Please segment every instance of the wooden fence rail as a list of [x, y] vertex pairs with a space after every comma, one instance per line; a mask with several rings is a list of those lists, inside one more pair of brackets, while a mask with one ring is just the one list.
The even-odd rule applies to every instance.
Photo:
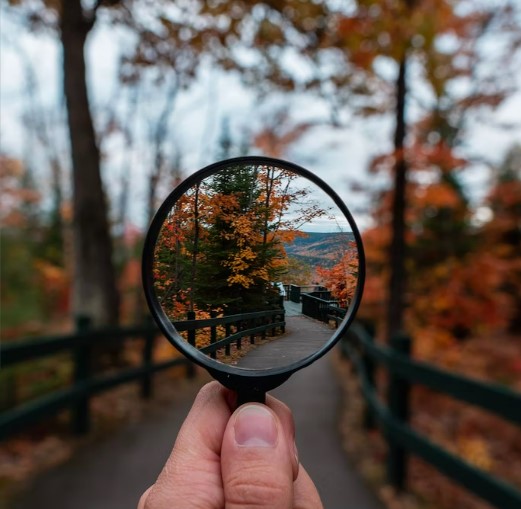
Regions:
[[329, 298], [331, 292], [327, 291], [320, 291], [322, 292], [304, 293], [301, 294], [302, 310], [303, 314], [310, 317], [328, 323], [328, 314], [331, 313], [331, 309], [339, 309], [337, 301]]
[[[121, 384], [139, 381], [143, 398], [151, 397], [153, 390], [152, 378], [154, 373], [176, 366], [185, 366], [187, 378], [195, 375], [194, 366], [185, 356], [159, 362], [153, 362], [153, 352], [155, 340], [160, 333], [156, 326], [150, 321], [142, 327], [92, 329], [89, 318], [81, 317], [76, 320], [76, 332], [56, 337], [48, 336], [12, 342], [0, 345], [0, 365], [2, 369], [29, 361], [62, 353], [69, 353], [73, 366], [72, 386], [60, 389], [0, 413], [0, 440], [47, 416], [52, 415], [64, 409], [71, 409], [71, 427], [76, 434], [86, 434], [90, 428], [90, 400], [92, 396]], [[285, 331], [284, 310], [280, 309], [201, 320], [189, 320], [174, 322], [176, 329], [181, 332], [188, 331], [189, 340], [196, 346], [196, 331], [206, 328], [211, 330], [211, 344], [198, 349], [216, 358], [218, 350], [224, 348], [225, 355], [230, 355], [230, 346], [234, 341], [239, 349], [242, 338], [248, 336], [251, 343], [255, 342], [256, 335], [275, 334], [277, 329]], [[123, 368], [114, 373], [94, 373], [91, 364], [93, 350], [97, 345], [120, 344], [126, 340], [143, 340], [141, 362], [139, 366]], [[226, 327], [226, 337], [217, 340], [217, 326]]]
[[[357, 370], [367, 407], [364, 423], [367, 428], [379, 425], [388, 444], [387, 478], [398, 490], [404, 487], [408, 454], [417, 455], [453, 480], [500, 509], [519, 509], [521, 505], [521, 492], [513, 486], [473, 466], [422, 436], [409, 425], [409, 395], [412, 384], [419, 384], [493, 413], [517, 425], [521, 425], [521, 395], [498, 385], [484, 383], [444, 371], [427, 364], [409, 359], [411, 340], [406, 336], [395, 337], [389, 347], [376, 345], [371, 334], [360, 325], [355, 323], [344, 337], [341, 344], [344, 354], [350, 358]], [[390, 375], [387, 394], [387, 405], [378, 397], [375, 385], [374, 369], [378, 363], [387, 369]]]

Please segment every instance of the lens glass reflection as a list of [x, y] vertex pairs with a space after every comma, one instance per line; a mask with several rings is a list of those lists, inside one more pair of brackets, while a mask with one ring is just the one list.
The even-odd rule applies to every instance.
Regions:
[[153, 282], [157, 300], [166, 316], [173, 324], [185, 343], [220, 362], [246, 369], [263, 369], [286, 366], [305, 358], [319, 350], [325, 345], [349, 308], [356, 290], [358, 270], [358, 251], [350, 224], [330, 196], [314, 183], [296, 173], [277, 166], [237, 163], [220, 170], [188, 189], [172, 207], [162, 225], [154, 249]]

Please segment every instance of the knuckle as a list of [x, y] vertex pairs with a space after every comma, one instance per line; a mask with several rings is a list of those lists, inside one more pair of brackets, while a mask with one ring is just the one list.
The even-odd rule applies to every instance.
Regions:
[[257, 509], [266, 508], [272, 508], [279, 505], [285, 500], [289, 501], [292, 497], [291, 490], [292, 488], [282, 481], [282, 476], [269, 476], [250, 473], [242, 471], [234, 475], [229, 478], [225, 488], [226, 507], [233, 508]]

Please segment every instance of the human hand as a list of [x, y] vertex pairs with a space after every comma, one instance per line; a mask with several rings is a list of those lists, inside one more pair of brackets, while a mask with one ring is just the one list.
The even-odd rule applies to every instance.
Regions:
[[289, 407], [269, 395], [265, 404], [249, 403], [232, 412], [236, 402], [235, 394], [216, 382], [211, 382], [201, 389], [179, 433], [172, 452], [157, 480], [142, 496], [137, 509], [245, 509], [323, 509], [317, 490], [303, 467], [299, 465], [294, 439], [294, 424]]

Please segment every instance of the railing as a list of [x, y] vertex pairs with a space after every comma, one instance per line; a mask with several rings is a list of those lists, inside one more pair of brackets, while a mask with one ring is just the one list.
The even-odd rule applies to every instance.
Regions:
[[[378, 423], [389, 445], [387, 465], [387, 480], [399, 490], [404, 486], [408, 453], [418, 456], [452, 479], [500, 509], [519, 509], [521, 505], [521, 492], [511, 485], [471, 465], [424, 437], [407, 424], [409, 417], [409, 392], [412, 384], [418, 384], [487, 410], [517, 425], [521, 425], [521, 395], [498, 385], [488, 384], [462, 377], [410, 359], [410, 338], [403, 336], [394, 338], [389, 348], [376, 345], [371, 334], [358, 324], [354, 324], [342, 340], [342, 350], [356, 366], [366, 404], [365, 428], [371, 429]], [[374, 380], [374, 370], [377, 363], [383, 365], [390, 373], [386, 406], [378, 396]]]
[[294, 285], [290, 285], [289, 296], [289, 300], [295, 303], [300, 303], [301, 294], [301, 290], [300, 286]]
[[289, 300], [295, 303], [301, 303], [301, 295], [304, 293], [313, 293], [319, 291], [324, 291], [330, 294], [330, 292], [324, 287], [316, 284], [306, 285], [300, 286], [291, 284], [289, 287]]
[[[40, 337], [0, 345], [0, 361], [2, 369], [28, 361], [66, 352], [71, 356], [73, 368], [72, 384], [68, 387], [60, 389], [1, 413], [0, 418], [0, 440], [41, 419], [65, 409], [72, 409], [71, 427], [76, 434], [86, 434], [90, 428], [90, 397], [124, 383], [139, 381], [141, 385], [141, 397], [150, 398], [153, 391], [152, 374], [176, 366], [186, 366], [186, 376], [192, 377], [195, 373], [193, 364], [183, 357], [153, 363], [153, 352], [155, 339], [159, 334], [159, 330], [151, 323], [140, 327], [92, 329], [88, 318], [78, 318], [75, 333], [54, 337]], [[224, 349], [224, 355], [230, 355], [230, 346], [234, 341], [240, 350], [242, 337], [248, 336], [251, 343], [255, 343], [255, 335], [266, 337], [267, 333], [275, 334], [277, 327], [284, 331], [284, 310], [274, 310], [201, 320], [187, 320], [173, 323], [178, 331], [187, 331], [188, 341], [195, 346], [197, 342], [197, 331], [206, 327], [210, 329], [211, 344], [199, 349], [215, 358], [219, 349]], [[120, 369], [115, 373], [96, 374], [91, 363], [94, 349], [102, 345], [116, 345], [128, 339], [143, 340], [141, 365]], [[224, 326], [227, 337], [217, 340], [217, 326]]]
[[[334, 311], [332, 310], [341, 310], [337, 305], [337, 301], [333, 300], [325, 299], [320, 296], [308, 293], [301, 294], [302, 306], [302, 313], [307, 316], [327, 323], [329, 321], [329, 317]], [[331, 292], [317, 292], [315, 293], [325, 294], [325, 296], [329, 296]]]
[[[277, 328], [283, 333], [285, 330], [285, 313], [283, 309], [265, 311], [226, 316], [217, 318], [213, 317], [209, 319], [201, 320], [195, 320], [193, 312], [189, 312], [190, 320], [175, 323], [175, 327], [179, 332], [188, 331], [188, 343], [197, 348], [203, 353], [208, 354], [213, 358], [217, 358], [217, 352], [224, 347], [224, 355], [229, 357], [231, 344], [235, 342], [238, 350], [242, 349], [242, 338], [248, 336], [251, 344], [255, 344], [255, 337], [260, 334], [264, 339], [269, 331], [273, 337], [276, 333]], [[203, 346], [198, 346], [196, 332], [195, 331], [210, 328], [210, 344]], [[217, 327], [225, 326], [225, 337], [221, 339], [217, 339]]]

